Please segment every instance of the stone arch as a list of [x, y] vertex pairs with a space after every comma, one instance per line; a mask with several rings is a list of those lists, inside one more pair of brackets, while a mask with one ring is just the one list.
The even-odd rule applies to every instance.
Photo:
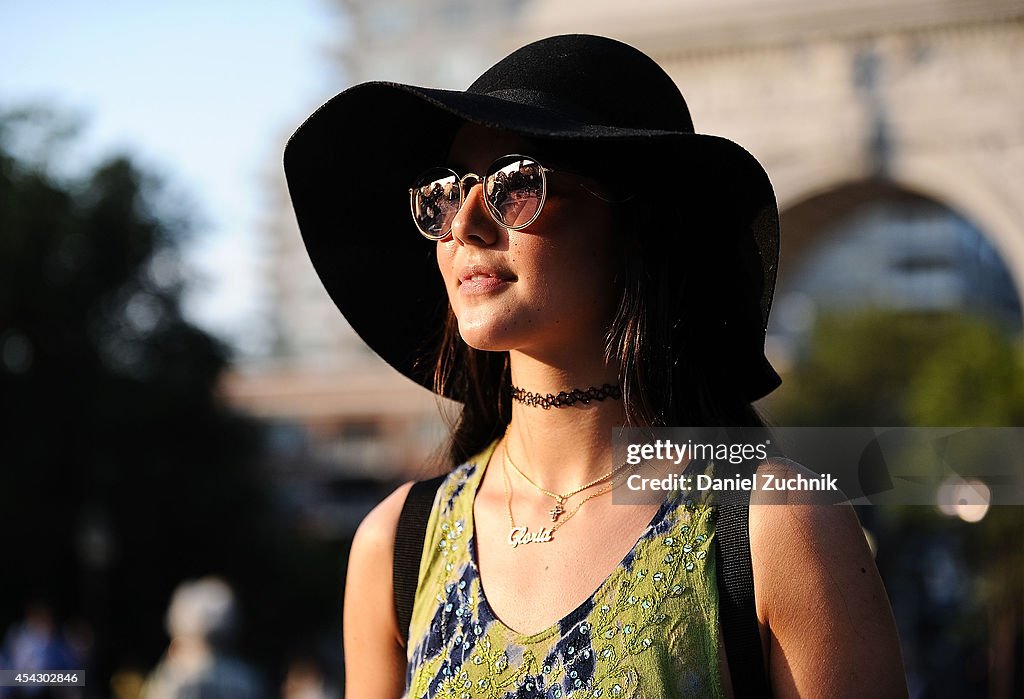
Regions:
[[790, 197], [779, 197], [783, 232], [780, 273], [785, 275], [787, 267], [798, 265], [804, 254], [813, 244], [816, 233], [823, 228], [827, 218], [848, 213], [859, 204], [882, 197], [902, 196], [925, 198], [947, 207], [970, 221], [993, 246], [1007, 268], [1019, 299], [1024, 308], [1024, 225], [1001, 199], [996, 190], [970, 168], [954, 162], [949, 158], [932, 154], [926, 162], [904, 163], [892, 179], [851, 180], [836, 173], [834, 179]]

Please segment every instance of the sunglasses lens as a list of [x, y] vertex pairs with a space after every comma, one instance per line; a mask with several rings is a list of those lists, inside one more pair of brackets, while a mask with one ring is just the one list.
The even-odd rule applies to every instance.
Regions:
[[441, 168], [435, 168], [423, 173], [413, 182], [411, 204], [413, 218], [418, 228], [423, 234], [433, 237], [443, 237], [450, 228], [452, 222], [460, 207], [461, 201], [459, 178], [454, 172]]
[[539, 213], [546, 195], [546, 182], [542, 166], [533, 159], [518, 155], [502, 157], [493, 163], [484, 180], [484, 192], [487, 205], [495, 217], [505, 226], [511, 229], [524, 228], [535, 220]]

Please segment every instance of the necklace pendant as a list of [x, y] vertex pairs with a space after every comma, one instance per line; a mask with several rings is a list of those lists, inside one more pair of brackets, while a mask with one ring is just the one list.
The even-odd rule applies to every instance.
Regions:
[[510, 529], [508, 540], [509, 545], [513, 548], [530, 543], [547, 543], [552, 541], [553, 530], [542, 526], [538, 532], [531, 532], [528, 526], [515, 526]]
[[566, 512], [562, 506], [562, 501], [559, 501], [549, 512], [551, 516], [551, 521], [554, 522], [558, 520], [559, 516]]

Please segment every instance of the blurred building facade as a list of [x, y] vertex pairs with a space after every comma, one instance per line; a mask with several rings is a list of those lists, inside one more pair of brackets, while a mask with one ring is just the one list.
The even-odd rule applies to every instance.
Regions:
[[[1024, 60], [1024, 4], [1017, 0], [661, 0], [505, 0], [488, 4], [458, 0], [375, 3], [368, 0], [335, 0], [348, 20], [347, 39], [334, 55], [339, 67], [338, 90], [363, 80], [382, 79], [460, 89], [500, 57], [530, 40], [558, 33], [585, 32], [617, 37], [651, 54], [683, 88], [698, 131], [724, 135], [748, 148], [767, 168], [783, 212], [782, 258], [770, 350], [783, 372], [788, 358], [787, 337], [808, 324], [808, 304], [832, 304], [821, 282], [801, 267], [859, 268], [869, 270], [849, 283], [848, 298], [886, 278], [889, 291], [864, 301], [906, 307], [990, 307], [1019, 325], [1024, 275], [1024, 92], [1018, 87]], [[311, 428], [321, 454], [342, 467], [387, 476], [416, 472], [444, 434], [435, 399], [372, 356], [332, 306], [305, 253], [284, 191], [271, 230], [274, 322], [279, 339], [274, 363], [240, 368], [225, 381], [225, 394], [237, 405]], [[855, 228], [875, 243], [842, 247]]]

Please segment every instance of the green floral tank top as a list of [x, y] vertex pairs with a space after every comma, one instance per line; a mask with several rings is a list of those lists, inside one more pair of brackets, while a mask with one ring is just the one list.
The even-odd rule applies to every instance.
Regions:
[[547, 629], [532, 635], [518, 634], [495, 617], [484, 595], [477, 566], [472, 510], [476, 491], [496, 442], [449, 474], [439, 489], [427, 527], [407, 651], [407, 697], [501, 698], [632, 697], [651, 699], [666, 697], [722, 697], [718, 652], [719, 637], [711, 501], [693, 494], [670, 493], [632, 549], [586, 602]]

